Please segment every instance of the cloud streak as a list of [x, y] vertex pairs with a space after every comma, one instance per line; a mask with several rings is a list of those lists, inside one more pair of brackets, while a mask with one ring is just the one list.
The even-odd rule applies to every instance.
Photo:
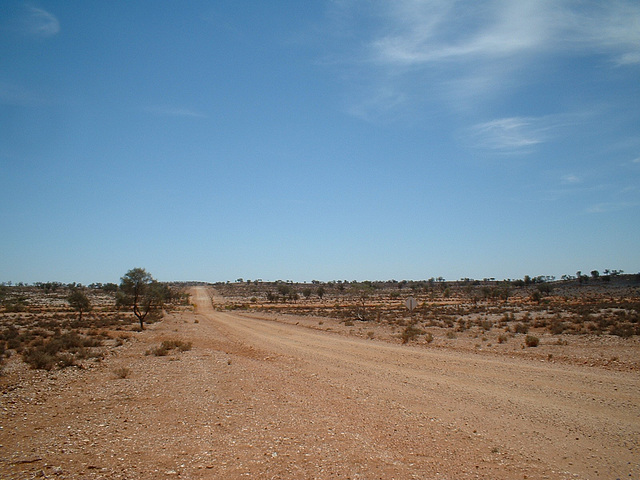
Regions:
[[562, 184], [567, 185], [573, 185], [582, 183], [582, 178], [574, 174], [567, 174], [562, 177], [561, 182]]
[[34, 7], [28, 7], [28, 15], [26, 23], [27, 32], [32, 35], [44, 37], [50, 37], [60, 33], [60, 24], [57, 18], [52, 14], [42, 9]]
[[506, 58], [535, 51], [581, 50], [592, 49], [610, 55], [622, 63], [634, 63], [640, 60], [640, 5], [631, 1], [611, 1], [589, 6], [580, 6], [567, 1], [531, 0], [496, 0], [485, 2], [430, 0], [400, 0], [393, 2], [385, 2], [382, 11], [383, 24], [370, 43], [373, 59], [382, 64], [399, 65], [418, 65], [460, 59]]
[[[467, 102], [477, 102], [488, 95], [500, 93], [507, 87], [513, 87], [525, 80], [519, 76], [523, 66], [533, 66], [542, 56], [575, 55], [581, 56], [598, 55], [608, 59], [611, 65], [622, 68], [640, 64], [640, 3], [634, 0], [583, 3], [566, 0], [490, 0], [483, 2], [464, 0], [404, 0], [367, 2], [369, 9], [354, 0], [340, 0], [333, 3], [341, 11], [338, 37], [349, 38], [344, 18], [350, 18], [352, 27], [364, 30], [365, 41], [352, 44], [349, 69], [359, 71], [360, 78], [368, 81], [372, 98], [378, 96], [382, 84], [390, 97], [405, 97], [408, 101], [426, 91], [437, 92], [445, 101], [462, 106]], [[385, 107], [382, 103], [365, 101], [361, 104]], [[420, 79], [416, 82], [404, 82], [406, 78]], [[397, 108], [397, 103], [390, 103], [389, 108]]]
[[508, 152], [528, 152], [535, 145], [542, 143], [544, 139], [543, 131], [538, 127], [535, 126], [538, 120], [532, 118], [518, 117], [498, 119], [476, 125], [471, 128], [471, 133], [477, 146], [493, 150]]
[[540, 16], [533, 15], [539, 2], [524, 1], [516, 2], [493, 2], [485, 3], [405, 0], [390, 3], [388, 12], [392, 33], [385, 34], [372, 41], [371, 46], [374, 60], [380, 63], [408, 65], [417, 65], [473, 57], [505, 57], [538, 47], [546, 42], [551, 34], [549, 24], [542, 21]]
[[639, 203], [629, 202], [604, 202], [592, 206], [587, 208], [586, 212], [596, 214], [613, 212], [623, 210], [629, 208], [637, 207]]
[[[498, 118], [476, 124], [462, 131], [464, 142], [469, 144], [473, 147], [492, 151], [496, 153], [513, 154], [526, 154], [534, 152], [536, 147], [551, 141], [583, 125], [596, 114], [598, 110], [568, 113], [539, 116], [518, 116]], [[566, 175], [563, 179], [565, 183], [576, 183], [582, 180], [574, 175]]]
[[[516, 153], [521, 154], [532, 153], [536, 147], [550, 141], [558, 136], [561, 132], [581, 124], [592, 114], [587, 113], [559, 114], [534, 117], [518, 116], [498, 118], [476, 124], [462, 131], [466, 142], [474, 147], [488, 150], [498, 153]], [[568, 183], [577, 181], [578, 177], [570, 175], [564, 178]]]

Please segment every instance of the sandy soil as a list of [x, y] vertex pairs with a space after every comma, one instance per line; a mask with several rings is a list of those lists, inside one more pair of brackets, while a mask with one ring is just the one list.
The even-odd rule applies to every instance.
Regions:
[[[49, 372], [8, 372], [7, 385], [15, 374], [29, 378], [17, 386], [3, 389], [0, 413], [0, 479], [48, 478], [205, 479], [265, 478], [270, 479], [472, 479], [593, 479], [640, 478], [640, 378], [636, 370], [614, 370], [591, 364], [577, 365], [513, 356], [406, 345], [283, 322], [213, 310], [211, 292], [203, 287], [194, 289], [195, 313], [177, 313], [139, 333], [115, 354], [89, 368]], [[168, 338], [193, 342], [192, 350], [160, 357], [144, 353]], [[114, 372], [121, 367], [130, 368], [129, 378], [120, 378]]]

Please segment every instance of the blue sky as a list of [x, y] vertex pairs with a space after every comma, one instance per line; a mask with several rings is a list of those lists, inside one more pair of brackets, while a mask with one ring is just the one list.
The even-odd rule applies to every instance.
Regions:
[[49, 1], [29, 2], [4, 0], [0, 14], [0, 281], [116, 282], [130, 267], [144, 267], [160, 280], [317, 280], [506, 278], [564, 274], [608, 268], [635, 274], [640, 268], [640, 4], [634, 0], [580, 2], [559, 0], [441, 1], [400, 0], [124, 2]]

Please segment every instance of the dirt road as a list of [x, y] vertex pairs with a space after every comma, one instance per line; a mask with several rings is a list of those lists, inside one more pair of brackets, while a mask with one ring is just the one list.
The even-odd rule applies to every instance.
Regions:
[[[70, 373], [43, 374], [22, 388], [3, 394], [0, 478], [54, 477], [59, 478], [174, 478], [202, 479], [237, 478], [489, 479], [593, 479], [640, 478], [640, 379], [637, 374], [524, 360], [406, 346], [344, 336], [212, 309], [211, 291], [199, 287], [193, 292], [197, 311], [172, 316], [139, 335], [118, 354], [92, 369]], [[167, 338], [193, 342], [193, 350], [163, 358], [143, 353]], [[131, 369], [131, 378], [119, 379], [112, 372], [123, 365]]]

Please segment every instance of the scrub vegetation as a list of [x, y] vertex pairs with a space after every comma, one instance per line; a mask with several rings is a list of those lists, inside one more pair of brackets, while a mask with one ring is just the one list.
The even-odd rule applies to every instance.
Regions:
[[[507, 343], [512, 337], [522, 337], [523, 346], [532, 347], [539, 345], [534, 339], [542, 335], [610, 335], [625, 338], [640, 335], [640, 274], [626, 275], [621, 272], [606, 270], [604, 275], [594, 270], [589, 277], [579, 272], [575, 275], [566, 275], [560, 280], [544, 276], [532, 277], [526, 276], [522, 279], [498, 281], [494, 279], [446, 281], [441, 277], [420, 281], [339, 281], [298, 284], [284, 281], [268, 282], [239, 279], [235, 282], [219, 283], [213, 286], [226, 301], [218, 305], [219, 309], [302, 315], [340, 319], [346, 326], [354, 326], [362, 323], [390, 325], [402, 329], [398, 336], [403, 344], [416, 339], [439, 335], [454, 341], [457, 332], [476, 332], [479, 336], [497, 332], [496, 343]], [[405, 302], [410, 296], [416, 300], [416, 308], [409, 312]]]
[[[132, 332], [141, 330], [145, 323], [152, 323], [159, 320], [165, 311], [189, 305], [189, 297], [180, 285], [157, 282], [142, 269], [134, 269], [126, 274], [121, 285], [110, 283], [85, 286], [76, 283], [64, 284], [57, 282], [38, 283], [33, 285], [0, 285], [0, 365], [4, 365], [9, 358], [20, 358], [32, 368], [47, 370], [72, 366], [81, 366], [88, 361], [100, 361], [110, 347], [116, 348], [122, 346], [131, 336]], [[131, 278], [138, 274], [145, 283], [136, 293], [131, 287]]]

